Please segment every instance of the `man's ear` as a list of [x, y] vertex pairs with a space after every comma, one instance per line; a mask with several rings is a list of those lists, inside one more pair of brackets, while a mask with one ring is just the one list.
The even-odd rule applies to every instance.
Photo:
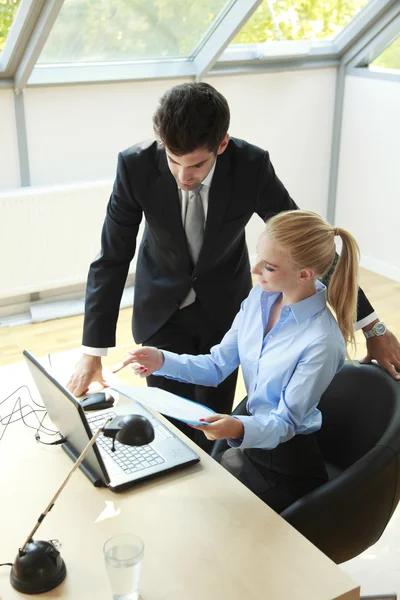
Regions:
[[219, 147], [217, 151], [217, 155], [218, 155], [222, 154], [225, 150], [228, 144], [229, 140], [229, 134], [226, 134]]
[[307, 282], [314, 278], [315, 278], [315, 271], [311, 268], [308, 267], [301, 269], [299, 273], [298, 274], [298, 282]]

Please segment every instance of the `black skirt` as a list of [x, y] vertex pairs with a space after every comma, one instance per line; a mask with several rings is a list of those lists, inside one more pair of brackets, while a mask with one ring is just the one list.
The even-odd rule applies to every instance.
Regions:
[[245, 449], [229, 448], [216, 457], [217, 461], [277, 512], [281, 512], [295, 501], [329, 480], [323, 459], [314, 433], [307, 435], [298, 435], [286, 442], [280, 444], [272, 450], [266, 450], [257, 448]]

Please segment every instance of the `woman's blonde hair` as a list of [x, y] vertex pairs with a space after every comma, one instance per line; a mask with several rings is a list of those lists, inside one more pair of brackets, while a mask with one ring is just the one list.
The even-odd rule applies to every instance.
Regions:
[[339, 327], [343, 335], [346, 345], [350, 344], [355, 348], [355, 334], [354, 327], [356, 320], [357, 308], [359, 247], [353, 236], [347, 230], [332, 226], [319, 215], [311, 211], [295, 210], [280, 213], [269, 220], [266, 225], [266, 231], [270, 239], [287, 252], [295, 267], [300, 269], [308, 267], [314, 270], [317, 278], [321, 279], [329, 273], [334, 265], [336, 249], [334, 239], [337, 234], [342, 240], [342, 250], [330, 280], [328, 291], [328, 301], [335, 312]]

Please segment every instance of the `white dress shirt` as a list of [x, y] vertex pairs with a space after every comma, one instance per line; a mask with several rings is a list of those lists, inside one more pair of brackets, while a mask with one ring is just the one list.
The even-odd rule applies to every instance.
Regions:
[[[202, 203], [204, 216], [204, 227], [207, 218], [209, 190], [211, 185], [213, 175], [215, 170], [216, 162], [215, 161], [209, 173], [201, 183], [202, 186], [199, 192]], [[178, 189], [181, 205], [181, 216], [183, 225], [185, 226], [186, 214], [188, 206], [189, 196], [189, 192], [184, 193], [180, 188]], [[193, 288], [191, 288], [179, 307], [181, 310], [195, 302], [196, 294]]]
[[[210, 171], [206, 177], [201, 183], [203, 187], [202, 188], [200, 194], [202, 200], [204, 215], [207, 220], [208, 204], [209, 192], [211, 185], [216, 165], [216, 160]], [[187, 196], [183, 194], [179, 187], [178, 190], [181, 206], [181, 213], [182, 223], [185, 224], [185, 219], [187, 207]]]

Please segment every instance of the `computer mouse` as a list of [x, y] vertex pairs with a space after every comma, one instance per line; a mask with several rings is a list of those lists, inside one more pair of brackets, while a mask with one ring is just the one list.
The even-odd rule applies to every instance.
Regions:
[[81, 405], [85, 411], [91, 411], [104, 409], [112, 407], [114, 404], [114, 399], [111, 395], [104, 392], [97, 392], [90, 395], [84, 398], [80, 401]]

